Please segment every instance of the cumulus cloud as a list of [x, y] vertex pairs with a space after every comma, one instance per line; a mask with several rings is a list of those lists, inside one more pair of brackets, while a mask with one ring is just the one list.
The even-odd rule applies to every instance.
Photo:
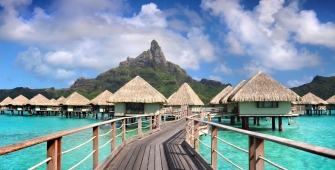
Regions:
[[210, 80], [214, 80], [222, 82], [222, 78], [220, 76], [210, 75], [209, 78]]
[[320, 57], [316, 54], [297, 45], [302, 44], [309, 44], [323, 46], [331, 48], [335, 47], [335, 24], [330, 22], [322, 23], [317, 19], [315, 12], [311, 10], [300, 10], [298, 1], [272, 0], [261, 0], [257, 6], [251, 10], [246, 9], [236, 0], [202, 0], [201, 6], [205, 11], [209, 11], [214, 16], [219, 17], [222, 22], [222, 27], [228, 30], [224, 37], [223, 41], [226, 45], [227, 51], [231, 54], [248, 56], [249, 61], [244, 64], [245, 72], [260, 68], [264, 70], [298, 70], [307, 67], [314, 67], [322, 64]]
[[226, 63], [222, 64], [224, 63], [221, 63], [217, 64], [213, 71], [215, 73], [223, 73], [225, 75], [232, 75], [233, 73], [232, 69], [228, 67], [227, 67]]
[[[186, 8], [178, 7], [174, 9], [178, 13], [174, 14], [186, 18], [193, 17], [194, 19], [187, 22], [187, 29], [183, 28], [182, 23], [179, 30], [172, 28], [169, 24], [173, 23], [174, 15], [166, 11], [160, 10], [158, 6], [153, 3], [142, 5], [141, 11], [128, 18], [123, 11], [129, 4], [122, 0], [111, 1], [107, 0], [98, 0], [96, 1], [84, 0], [80, 2], [63, 0], [53, 2], [51, 10], [35, 7], [28, 18], [22, 14], [18, 8], [24, 8], [32, 3], [28, 0], [6, 0], [0, 2], [0, 4], [3, 9], [0, 13], [0, 40], [4, 40], [21, 43], [23, 46], [32, 47], [25, 51], [21, 52], [16, 59], [16, 63], [25, 70], [37, 75], [54, 79], [69, 79], [75, 75], [79, 75], [78, 70], [84, 69], [100, 73], [110, 68], [115, 67], [128, 56], [135, 57], [150, 48], [150, 42], [154, 39], [159, 43], [163, 50], [167, 59], [179, 65], [183, 68], [197, 70], [201, 62], [210, 62], [216, 59], [214, 48], [211, 43], [208, 36], [201, 25], [203, 20], [195, 12]], [[38, 61], [34, 63], [28, 63], [33, 59]]]
[[297, 87], [307, 83], [311, 82], [313, 78], [312, 76], [302, 76], [304, 77], [300, 80], [289, 80], [287, 83], [289, 87]]

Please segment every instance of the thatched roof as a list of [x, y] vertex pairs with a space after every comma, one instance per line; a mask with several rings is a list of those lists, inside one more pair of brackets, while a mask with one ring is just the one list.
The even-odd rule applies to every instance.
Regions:
[[242, 80], [239, 84], [235, 85], [237, 86], [235, 87], [226, 95], [222, 98], [221, 98], [220, 102], [221, 104], [234, 103], [229, 101], [228, 102], [229, 97], [235, 95], [238, 91], [239, 90], [245, 85], [247, 81], [246, 80]]
[[112, 103], [107, 103], [107, 101], [112, 95], [112, 93], [110, 91], [106, 90], [105, 91], [101, 93], [93, 99], [91, 101], [92, 104], [95, 105], [115, 105]]
[[22, 95], [20, 95], [18, 96], [12, 100], [10, 104], [14, 106], [20, 106], [27, 105], [29, 103], [29, 99], [28, 99]]
[[56, 100], [58, 105], [63, 103], [66, 98], [65, 98], [62, 96], [60, 97]]
[[181, 105], [204, 105], [204, 104], [200, 99], [198, 96], [193, 90], [187, 83], [184, 83], [178, 90], [176, 93], [171, 96], [168, 105], [178, 106]]
[[65, 99], [62, 103], [63, 105], [76, 106], [82, 106], [89, 105], [90, 101], [91, 100], [89, 100], [83, 96], [76, 92], [73, 92], [72, 94]]
[[50, 106], [54, 104], [48, 99], [44, 96], [40, 94], [38, 94], [35, 96], [31, 99], [30, 99], [29, 103], [30, 105], [34, 105], [37, 106], [35, 105], [44, 106]]
[[10, 97], [6, 97], [1, 103], [0, 101], [0, 106], [6, 106], [10, 104], [12, 100]]
[[154, 88], [147, 82], [139, 76], [137, 76], [134, 78], [118, 90], [109, 98], [107, 102], [116, 103], [123, 103], [127, 102], [138, 103], [166, 103], [167, 99], [158, 91]]
[[335, 95], [334, 95], [325, 101], [328, 103], [329, 104], [335, 104]]
[[226, 87], [219, 93], [213, 98], [212, 99], [209, 103], [210, 104], [220, 104], [220, 100], [224, 97], [231, 91], [233, 90], [233, 89], [230, 85]]
[[52, 106], [56, 106], [59, 105], [59, 104], [56, 99], [52, 98], [53, 99], [50, 99], [51, 104], [52, 102]]
[[302, 100], [298, 102], [295, 103], [297, 104], [310, 104], [314, 105], [321, 104], [329, 104], [326, 101], [320, 98], [313, 94], [313, 93], [310, 92], [308, 93], [303, 96], [302, 95]]
[[288, 101], [292, 102], [293, 101], [297, 101], [301, 100], [301, 97], [294, 92], [278, 82], [274, 79], [266, 74], [262, 72], [259, 72], [256, 74], [250, 79], [247, 82], [235, 95], [229, 97], [228, 101], [238, 102], [257, 101]]

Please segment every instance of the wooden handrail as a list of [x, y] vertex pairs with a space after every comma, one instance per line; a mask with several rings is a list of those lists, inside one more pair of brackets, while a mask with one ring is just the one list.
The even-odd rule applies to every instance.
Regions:
[[122, 117], [124, 118], [120, 118], [106, 121], [100, 123], [96, 123], [73, 129], [69, 130], [67, 130], [43, 136], [32, 139], [17, 143], [1, 147], [0, 148], [0, 156], [8, 153], [16, 151], [22, 149], [32, 146], [51, 140], [57, 139], [70, 134], [78, 132], [84, 130], [92, 128], [98, 126], [121, 120], [127, 118], [132, 118], [130, 117]]
[[250, 131], [246, 130], [244, 130], [228, 126], [215, 123], [187, 117], [187, 119], [193, 120], [214, 126], [215, 126], [222, 129], [228, 130], [239, 133], [247, 135], [252, 137], [261, 139], [274, 142], [283, 145], [287, 146], [301, 150], [312, 153], [329, 158], [334, 159], [335, 159], [335, 150], [330, 149], [328, 148], [317, 146], [302, 142], [292, 140], [275, 136], [268, 135]]

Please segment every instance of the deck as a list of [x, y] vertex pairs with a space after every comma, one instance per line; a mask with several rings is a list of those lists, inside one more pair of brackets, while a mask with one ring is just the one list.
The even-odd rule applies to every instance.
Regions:
[[164, 170], [171, 169], [212, 169], [202, 158], [195, 156], [192, 150], [188, 148], [185, 144], [185, 120], [183, 120], [178, 122], [172, 123], [162, 126], [160, 131], [134, 142], [127, 145], [108, 163], [105, 169], [121, 170], [127, 169], [131, 170], [136, 169], [150, 169], [148, 170], [156, 169], [160, 169]]

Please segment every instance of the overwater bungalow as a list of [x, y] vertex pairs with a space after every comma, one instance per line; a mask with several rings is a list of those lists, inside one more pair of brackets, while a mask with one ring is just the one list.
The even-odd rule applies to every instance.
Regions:
[[114, 116], [133, 116], [146, 114], [151, 115], [155, 115], [159, 114], [161, 109], [163, 108], [163, 104], [167, 102], [167, 99], [158, 91], [154, 88], [147, 82], [138, 75], [114, 93], [107, 101], [115, 104], [115, 111]]
[[65, 113], [66, 117], [72, 117], [73, 114], [79, 115], [78, 116], [80, 119], [82, 113], [84, 118], [85, 116], [86, 118], [86, 114], [91, 110], [89, 104], [90, 104], [90, 100], [88, 99], [76, 92], [73, 92], [72, 94], [65, 99], [62, 103], [63, 107], [63, 111], [67, 112]]
[[[53, 102], [52, 102], [44, 96], [42, 94], [38, 94], [31, 99], [30, 99], [29, 103], [32, 107], [32, 110], [34, 110], [36, 115], [36, 116], [41, 115], [41, 116], [45, 114], [48, 116], [52, 110]], [[28, 114], [30, 115], [34, 114], [32, 112], [28, 111]]]
[[26, 111], [30, 111], [29, 99], [28, 99], [22, 95], [20, 95], [18, 96], [11, 101], [9, 105], [11, 112], [11, 113], [13, 116], [15, 109], [18, 113], [19, 116], [21, 112], [21, 115], [23, 115], [23, 112]]
[[104, 119], [104, 114], [107, 114], [109, 118], [114, 116], [114, 103], [108, 103], [107, 101], [112, 95], [112, 93], [110, 91], [106, 90], [105, 91], [101, 93], [93, 99], [91, 100], [90, 104], [92, 104], [92, 109], [97, 119], [98, 117], [98, 113], [101, 113], [101, 118]]
[[180, 107], [183, 106], [187, 106], [193, 110], [191, 111], [200, 112], [201, 107], [204, 105], [204, 104], [199, 97], [190, 86], [186, 83], [184, 83], [170, 98], [168, 101], [168, 105], [176, 107], [176, 106]]
[[0, 114], [5, 114], [6, 109], [7, 110], [10, 110], [9, 106], [12, 100], [9, 96], [7, 97], [1, 102], [0, 103]]
[[299, 105], [304, 105], [305, 107], [305, 111], [307, 115], [318, 114], [320, 115], [322, 110], [326, 111], [326, 106], [328, 103], [324, 100], [310, 92], [301, 97], [301, 101], [296, 102], [292, 103], [297, 106], [296, 108], [298, 108]]
[[209, 103], [212, 107], [216, 107], [214, 108], [213, 108], [211, 112], [227, 112], [227, 104], [222, 104], [220, 101], [222, 98], [226, 96], [229, 92], [233, 90], [233, 88], [229, 85], [226, 87], [219, 93], [214, 97], [213, 97]]
[[[245, 80], [243, 80], [233, 88], [230, 92], [220, 99], [220, 103], [222, 104], [226, 104], [227, 106], [227, 113], [237, 114], [238, 112], [238, 104], [235, 102], [228, 101], [229, 97], [229, 96], [233, 95], [245, 85], [247, 81]], [[233, 116], [232, 118], [234, 118]]]
[[242, 116], [242, 129], [249, 129], [249, 117], [254, 117], [254, 124], [256, 124], [256, 119], [260, 117], [271, 117], [272, 121], [272, 129], [275, 130], [275, 118], [278, 117], [279, 131], [282, 131], [282, 117], [290, 117], [298, 116], [298, 114], [293, 114], [291, 110], [291, 102], [300, 101], [301, 97], [291, 90], [278, 82], [274, 79], [263, 72], [259, 72], [250, 79], [238, 90], [228, 97], [228, 102], [236, 102], [238, 107], [238, 116]]
[[327, 103], [326, 108], [328, 111], [329, 115], [331, 115], [331, 110], [335, 110], [335, 95], [333, 95], [333, 96], [326, 100], [326, 101], [328, 104]]

